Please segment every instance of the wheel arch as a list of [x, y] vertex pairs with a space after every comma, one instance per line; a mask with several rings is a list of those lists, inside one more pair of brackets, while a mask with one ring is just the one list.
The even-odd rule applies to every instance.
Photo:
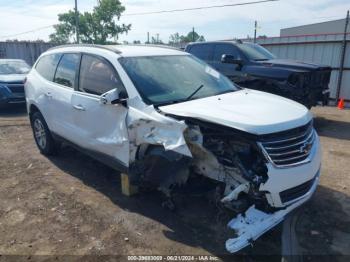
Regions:
[[31, 104], [29, 107], [29, 112], [28, 112], [30, 120], [32, 119], [33, 114], [37, 112], [41, 113], [39, 109], [35, 104]]

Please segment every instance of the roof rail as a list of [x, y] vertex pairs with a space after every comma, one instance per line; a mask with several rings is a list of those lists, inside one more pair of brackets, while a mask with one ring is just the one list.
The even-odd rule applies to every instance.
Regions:
[[69, 47], [90, 47], [103, 49], [107, 50], [112, 51], [118, 54], [121, 54], [121, 50], [120, 52], [117, 48], [112, 47], [112, 45], [104, 45], [86, 44], [64, 44], [66, 45], [61, 45], [53, 47], [47, 50], [49, 51], [62, 48]]
[[163, 48], [175, 50], [180, 50], [179, 48], [167, 45], [155, 44], [127, 44], [122, 46], [137, 46], [150, 47], [154, 47]]

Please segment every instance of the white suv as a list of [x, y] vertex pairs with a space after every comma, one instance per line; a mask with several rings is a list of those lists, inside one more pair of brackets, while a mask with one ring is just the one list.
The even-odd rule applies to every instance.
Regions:
[[151, 46], [99, 46], [74, 45], [55, 48], [48, 51], [39, 58], [27, 78], [25, 87], [26, 101], [36, 143], [43, 154], [49, 155], [55, 152], [60, 141], [65, 141], [112, 167], [128, 175], [133, 184], [152, 186], [161, 190], [169, 196], [174, 185], [189, 182], [188, 177], [204, 176], [214, 187], [220, 203], [226, 207], [237, 211], [237, 216], [227, 224], [238, 233], [235, 238], [226, 240], [226, 249], [231, 252], [236, 252], [277, 224], [291, 211], [309, 199], [317, 187], [320, 172], [321, 158], [319, 139], [313, 127], [312, 115], [304, 106], [279, 96], [237, 87], [224, 76], [202, 61], [189, 54], [174, 49]]

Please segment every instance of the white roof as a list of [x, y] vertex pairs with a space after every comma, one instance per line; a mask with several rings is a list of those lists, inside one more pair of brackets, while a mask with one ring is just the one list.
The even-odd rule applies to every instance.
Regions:
[[105, 51], [113, 51], [117, 54], [123, 57], [129, 57], [150, 56], [173, 55], [189, 55], [189, 54], [178, 49], [173, 48], [165, 46], [145, 45], [104, 45], [106, 46], [100, 45], [86, 45], [73, 45], [59, 46], [51, 49], [46, 53], [70, 52], [74, 51], [78, 52], [80, 51], [91, 52], [93, 53], [98, 50], [100, 51], [104, 50]]
[[188, 54], [180, 50], [168, 47], [157, 46], [147, 45], [116, 45], [112, 46], [107, 46], [110, 48], [120, 52], [120, 55], [124, 57], [146, 56], [170, 55], [183, 55]]

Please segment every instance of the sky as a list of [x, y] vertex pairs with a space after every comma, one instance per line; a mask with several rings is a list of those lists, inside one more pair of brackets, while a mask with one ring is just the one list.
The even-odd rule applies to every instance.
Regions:
[[[241, 38], [254, 35], [254, 21], [257, 19], [259, 26], [257, 35], [278, 36], [281, 28], [285, 28], [295, 26], [344, 18], [346, 14], [346, 10], [350, 9], [350, 0], [279, 0], [281, 1], [250, 5], [171, 13], [121, 17], [120, 23], [132, 24], [132, 29], [128, 34], [119, 36], [119, 42], [139, 40], [144, 43], [147, 39], [147, 31], [152, 36], [159, 34], [159, 38], [167, 43], [170, 35], [177, 32], [184, 35], [188, 33], [194, 27], [197, 32], [208, 40], [220, 40], [236, 38]], [[0, 0], [0, 42], [8, 39], [31, 40], [49, 40], [49, 34], [55, 31], [50, 26], [57, 23], [57, 14], [62, 13], [74, 8], [74, 0]], [[125, 14], [196, 7], [251, 2], [256, 0], [179, 0], [175, 1], [163, 0], [120, 0], [126, 8]], [[98, 1], [94, 0], [78, 0], [78, 7], [80, 11], [91, 11]], [[33, 30], [35, 31], [24, 34], [17, 34]]]

